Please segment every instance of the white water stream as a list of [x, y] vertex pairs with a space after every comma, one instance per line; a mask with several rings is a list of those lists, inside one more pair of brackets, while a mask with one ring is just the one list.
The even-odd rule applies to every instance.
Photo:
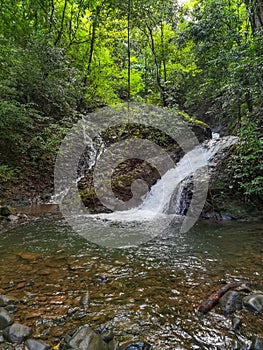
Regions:
[[[72, 211], [67, 209], [73, 207], [72, 202], [70, 197], [66, 198], [65, 203], [66, 211], [63, 211], [63, 203], [61, 206], [63, 214], [67, 221], [74, 230], [88, 240], [97, 244], [113, 247], [123, 247], [137, 245], [147, 241], [162, 233], [172, 223], [181, 226], [181, 232], [187, 232], [197, 220], [203, 208], [207, 194], [210, 170], [222, 159], [229, 149], [237, 140], [238, 138], [231, 136], [220, 138], [217, 137], [211, 140], [206, 141], [189, 152], [172, 168], [165, 173], [160, 180], [156, 183], [142, 200], [141, 204], [136, 207], [129, 210], [119, 211], [115, 211], [111, 213], [90, 214], [85, 210], [79, 209]], [[193, 188], [190, 198], [190, 206], [189, 200], [185, 201], [178, 198], [185, 195], [185, 185], [189, 181], [190, 186]], [[179, 208], [177, 207], [187, 204], [187, 208]]]
[[[125, 221], [150, 220], [157, 215], [163, 216], [168, 210], [171, 198], [180, 183], [192, 174], [196, 173], [200, 169], [205, 168], [208, 176], [208, 168], [216, 165], [218, 161], [222, 158], [227, 150], [236, 142], [237, 138], [232, 136], [229, 136], [221, 138], [216, 138], [206, 141], [189, 152], [177, 163], [175, 167], [167, 171], [157, 183], [153, 186], [140, 206], [136, 208], [125, 211], [115, 211], [114, 213], [106, 214], [99, 214], [95, 216], [110, 220]], [[178, 190], [178, 195], [181, 193]], [[171, 215], [171, 210], [169, 212]]]

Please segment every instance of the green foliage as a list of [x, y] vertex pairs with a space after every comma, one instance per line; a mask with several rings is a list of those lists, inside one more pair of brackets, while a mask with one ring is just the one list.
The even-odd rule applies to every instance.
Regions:
[[[78, 1], [74, 0], [3, 0], [1, 4], [0, 39], [0, 160], [10, 168], [4, 169], [2, 178], [7, 177], [10, 169], [23, 166], [45, 168], [45, 164], [54, 159], [62, 138], [81, 113], [131, 99], [184, 110], [190, 115], [226, 132], [240, 133], [241, 142], [237, 148], [233, 163], [236, 168], [234, 176], [235, 186], [248, 198], [262, 193], [259, 163], [260, 147], [257, 127], [262, 119], [263, 63], [263, 41], [262, 30], [263, 16], [259, 1], [215, 0], [191, 1], [181, 7], [174, 0], [132, 0], [130, 8], [128, 2], [107, 0]], [[130, 91], [128, 91], [128, 68], [131, 72]], [[129, 26], [130, 42], [128, 47], [128, 14], [130, 21]], [[245, 116], [249, 120], [243, 124]], [[128, 63], [128, 48], [130, 58]]]
[[0, 183], [4, 183], [12, 180], [14, 181], [18, 180], [20, 171], [16, 168], [17, 169], [13, 169], [6, 165], [0, 165]]
[[256, 123], [246, 120], [242, 126], [239, 135], [239, 142], [232, 156], [231, 167], [232, 176], [234, 186], [238, 191], [244, 195], [247, 200], [255, 199], [255, 197], [260, 198], [263, 194], [263, 139], [256, 124]]

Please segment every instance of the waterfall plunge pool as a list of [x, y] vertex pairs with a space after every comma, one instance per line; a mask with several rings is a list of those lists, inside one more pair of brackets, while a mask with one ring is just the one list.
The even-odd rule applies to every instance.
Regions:
[[[198, 305], [212, 293], [220, 288], [223, 280], [228, 282], [253, 280], [258, 289], [262, 290], [263, 260], [263, 238], [262, 233], [263, 223], [213, 222], [197, 222], [193, 228], [186, 233], [177, 232], [175, 227], [169, 226], [165, 236], [160, 236], [139, 246], [122, 249], [106, 248], [90, 243], [71, 229], [62, 218], [49, 217], [18, 225], [1, 233], [0, 249], [1, 293], [10, 295], [24, 301], [19, 307], [14, 316], [16, 321], [32, 326], [34, 335], [43, 337], [52, 345], [57, 343], [61, 337], [71, 330], [87, 322], [94, 329], [105, 323], [112, 326], [119, 342], [146, 340], [158, 349], [232, 349], [237, 336], [231, 329], [231, 317], [224, 317], [217, 307], [201, 318], [196, 311]], [[243, 334], [238, 336], [246, 341], [256, 335], [263, 337], [262, 324], [262, 315], [257, 316], [242, 310]], [[83, 297], [89, 291], [88, 312], [82, 320], [67, 316], [69, 310], [79, 305]], [[110, 237], [112, 224], [105, 224], [104, 231]]]

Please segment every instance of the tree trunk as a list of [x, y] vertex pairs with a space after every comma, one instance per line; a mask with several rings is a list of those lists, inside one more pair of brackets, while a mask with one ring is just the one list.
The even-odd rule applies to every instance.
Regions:
[[165, 90], [161, 82], [161, 76], [157, 58], [155, 48], [155, 44], [152, 29], [147, 25], [150, 37], [150, 44], [153, 57], [154, 61], [156, 76], [156, 80], [157, 86], [160, 92], [160, 95], [162, 103], [163, 106], [167, 106]]
[[57, 37], [55, 41], [54, 46], [58, 46], [56, 45], [60, 42], [64, 29], [64, 25], [66, 10], [68, 1], [66, 0], [64, 1], [64, 5], [62, 15], [60, 26], [60, 27]]
[[263, 0], [245, 0], [245, 3], [247, 8], [249, 19], [250, 21], [253, 34], [257, 33], [259, 31], [263, 32]]

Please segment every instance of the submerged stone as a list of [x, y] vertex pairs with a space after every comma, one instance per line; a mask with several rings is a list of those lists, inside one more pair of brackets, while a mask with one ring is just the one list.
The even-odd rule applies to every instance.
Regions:
[[13, 323], [13, 318], [4, 308], [0, 308], [0, 330], [4, 329]]
[[6, 296], [8, 295], [0, 294], [0, 307], [6, 306], [11, 304], [15, 305], [13, 304], [18, 304], [18, 300], [12, 297]]
[[30, 339], [26, 341], [25, 344], [29, 350], [49, 350], [52, 348], [49, 345], [35, 340], [34, 339]]
[[238, 292], [230, 290], [231, 291], [226, 292], [220, 299], [219, 302], [222, 312], [227, 315], [231, 314], [238, 310], [241, 310], [242, 306], [242, 301], [240, 296]]
[[252, 344], [251, 350], [263, 350], [263, 338], [256, 337], [253, 341]]
[[243, 298], [243, 302], [246, 308], [252, 312], [256, 314], [258, 314], [262, 312], [263, 310], [263, 294], [259, 293], [254, 293], [254, 294], [247, 296]]
[[108, 346], [107, 343], [102, 340], [100, 335], [96, 334], [88, 325], [83, 325], [85, 326], [80, 327], [67, 342], [69, 346], [73, 349], [80, 350], [108, 350]]

